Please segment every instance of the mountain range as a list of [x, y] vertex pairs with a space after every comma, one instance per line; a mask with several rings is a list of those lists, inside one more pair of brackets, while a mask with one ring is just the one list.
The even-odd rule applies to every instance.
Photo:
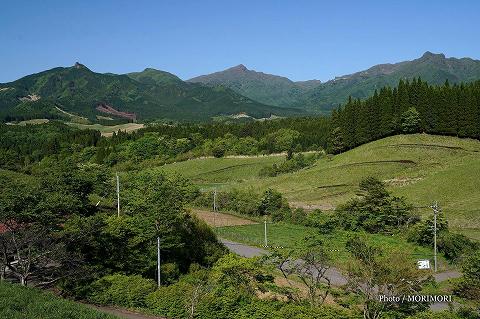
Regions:
[[419, 77], [431, 84], [443, 84], [447, 79], [450, 83], [467, 82], [480, 79], [480, 61], [469, 58], [446, 58], [444, 54], [436, 54], [427, 52], [418, 59], [391, 64], [380, 64], [363, 71], [338, 77], [323, 83], [317, 80], [295, 82], [285, 77], [250, 70], [242, 64], [222, 71], [200, 76], [184, 81], [175, 75], [167, 72], [149, 68], [142, 71], [125, 74], [97, 73], [78, 63], [71, 67], [60, 67], [27, 76], [12, 82], [0, 84], [0, 120], [56, 116], [81, 116], [94, 121], [98, 118], [126, 118], [130, 120], [158, 119], [180, 121], [208, 121], [218, 117], [237, 117], [267, 118], [273, 116], [289, 116], [311, 114], [327, 114], [333, 108], [346, 101], [348, 97], [363, 98], [370, 96], [375, 90], [385, 86], [395, 86], [400, 79], [409, 79]]
[[30, 75], [9, 83], [0, 84], [0, 114], [4, 119], [31, 118], [32, 113], [40, 116], [63, 115], [68, 114], [84, 117], [94, 121], [99, 116], [106, 118], [126, 118], [132, 120], [159, 119], [179, 121], [207, 121], [219, 116], [246, 115], [256, 118], [267, 118], [271, 116], [287, 116], [303, 113], [297, 109], [281, 108], [263, 104], [241, 95], [226, 87], [211, 87], [196, 83], [187, 83], [170, 73], [149, 68], [141, 72], [120, 75], [109, 73], [105, 74], [93, 72], [79, 62], [71, 67], [61, 67]]
[[446, 58], [444, 54], [435, 54], [427, 51], [418, 59], [391, 64], [379, 64], [366, 70], [347, 75], [337, 77], [324, 83], [317, 80], [294, 82], [287, 78], [250, 70], [241, 65], [218, 72], [193, 78], [187, 81], [214, 86], [221, 85], [230, 88], [238, 93], [264, 103], [279, 106], [284, 106], [300, 108], [316, 113], [327, 113], [333, 108], [346, 101], [350, 95], [355, 98], [364, 98], [372, 95], [375, 90], [385, 86], [397, 86], [399, 79], [411, 79], [415, 77], [419, 77], [431, 84], [442, 84], [448, 79], [450, 83], [459, 82], [469, 82], [480, 78], [480, 61], [469, 58]]

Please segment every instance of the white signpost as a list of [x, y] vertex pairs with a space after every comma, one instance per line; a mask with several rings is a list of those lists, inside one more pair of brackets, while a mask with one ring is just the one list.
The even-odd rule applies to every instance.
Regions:
[[419, 260], [417, 261], [418, 269], [430, 269], [430, 262], [427, 258], [427, 260]]

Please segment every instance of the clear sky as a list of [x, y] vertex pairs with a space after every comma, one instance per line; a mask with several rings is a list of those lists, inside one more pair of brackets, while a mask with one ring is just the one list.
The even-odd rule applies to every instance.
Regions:
[[126, 73], [152, 67], [174, 73], [183, 79], [224, 69], [241, 63], [254, 70], [286, 76], [294, 80], [320, 79], [324, 81], [340, 75], [356, 72], [380, 63], [395, 62], [417, 58], [427, 50], [448, 56], [480, 58], [480, 1], [421, 1], [417, 0], [389, 1], [286, 1], [276, 0], [238, 1], [220, 0], [170, 1], [114, 0], [10, 1], [2, 0], [0, 7], [0, 82], [12, 81], [22, 76], [58, 66], [69, 66], [78, 61], [97, 72]]

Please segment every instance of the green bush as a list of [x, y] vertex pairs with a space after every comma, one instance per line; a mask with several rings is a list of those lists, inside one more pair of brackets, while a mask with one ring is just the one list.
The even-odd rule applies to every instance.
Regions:
[[462, 266], [463, 273], [463, 277], [457, 285], [454, 290], [455, 294], [473, 300], [480, 301], [480, 250], [478, 250], [466, 258]]
[[58, 297], [49, 292], [45, 292], [40, 290], [4, 282], [0, 282], [0, 318], [11, 319], [45, 318], [46, 319], [66, 319], [70, 318], [81, 319], [115, 319], [116, 317], [99, 312], [77, 303], [67, 300]]
[[287, 159], [279, 165], [275, 164], [271, 166], [266, 166], [261, 169], [259, 173], [259, 177], [272, 177], [287, 173], [294, 172], [299, 170], [310, 166], [314, 164], [318, 157], [316, 154], [310, 154], [306, 156], [301, 153], [298, 154], [289, 159]]
[[457, 261], [461, 257], [477, 248], [478, 248], [478, 244], [474, 242], [464, 235], [447, 232], [443, 232], [438, 236], [437, 246], [439, 251], [443, 253], [446, 258], [452, 261]]
[[147, 295], [145, 299], [145, 304], [147, 308], [157, 315], [175, 319], [187, 318], [187, 299], [190, 294], [191, 296], [192, 286], [181, 280], [180, 281], [169, 286], [163, 286], [155, 291]]
[[[458, 261], [463, 256], [479, 248], [479, 245], [471, 240], [467, 237], [461, 234], [449, 233], [448, 224], [442, 213], [437, 216], [437, 243], [438, 251], [444, 254], [447, 259], [451, 261]], [[432, 216], [411, 228], [408, 234], [408, 240], [427, 247], [433, 247], [433, 243], [434, 233], [433, 216]]]
[[154, 280], [142, 278], [140, 275], [135, 275], [129, 276], [121, 274], [114, 274], [112, 275], [105, 276], [91, 284], [91, 292], [88, 299], [94, 303], [107, 305], [109, 304], [130, 307], [141, 307], [145, 306], [145, 299], [147, 295], [155, 290], [156, 286]]
[[337, 207], [336, 212], [336, 217], [338, 222], [344, 229], [353, 231], [364, 230], [371, 233], [391, 233], [418, 221], [418, 216], [414, 214], [413, 210], [411, 205], [405, 202], [404, 198], [392, 196], [387, 190], [385, 184], [381, 181], [373, 177], [368, 177], [359, 182], [359, 192], [360, 198], [353, 198], [346, 203]]

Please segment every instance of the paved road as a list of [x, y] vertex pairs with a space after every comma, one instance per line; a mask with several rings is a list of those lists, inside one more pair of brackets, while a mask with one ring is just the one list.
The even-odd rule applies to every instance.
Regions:
[[[224, 239], [219, 240], [232, 252], [244, 257], [254, 257], [263, 255], [268, 254], [268, 251], [266, 250], [243, 244], [231, 241]], [[326, 273], [327, 278], [330, 279], [332, 286], [342, 286], [346, 284], [348, 279], [343, 275], [339, 269], [333, 267], [328, 269]], [[462, 277], [462, 274], [457, 271], [447, 271], [443, 272], [434, 274], [434, 277], [437, 282], [441, 282], [449, 279]], [[449, 308], [448, 303], [435, 303], [430, 306], [430, 310], [435, 311], [441, 311]], [[458, 303], [453, 302], [454, 306], [458, 306]]]
[[436, 281], [436, 282], [440, 282], [445, 281], [449, 279], [460, 278], [462, 275], [462, 273], [455, 271], [451, 270], [453, 271], [448, 271], [437, 273], [436, 273], [433, 275]]
[[220, 238], [220, 241], [232, 252], [240, 256], [249, 258], [251, 257], [255, 257], [264, 255], [268, 254], [268, 251], [262, 249], [247, 245], [235, 242]]
[[[240, 256], [247, 257], [255, 257], [265, 255], [269, 253], [267, 250], [262, 249], [247, 245], [235, 242], [220, 238], [220, 241], [231, 251], [236, 254]], [[347, 278], [336, 268], [332, 267], [326, 271], [325, 275], [330, 281], [333, 286], [344, 286], [347, 282]]]

